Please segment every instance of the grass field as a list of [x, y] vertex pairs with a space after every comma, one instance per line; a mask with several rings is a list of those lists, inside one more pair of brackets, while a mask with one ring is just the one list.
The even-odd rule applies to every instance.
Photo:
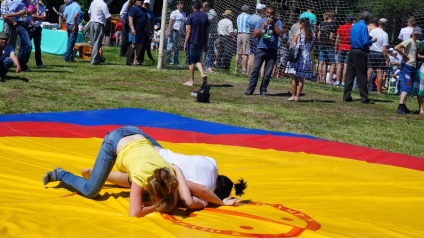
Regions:
[[[125, 59], [118, 56], [118, 48], [106, 47], [104, 51], [107, 59], [104, 65], [94, 66], [85, 61], [79, 61], [75, 63], [65, 63], [61, 56], [43, 54], [43, 62], [46, 68], [36, 68], [32, 54], [29, 65], [32, 71], [18, 74], [10, 72], [8, 81], [0, 84], [0, 114], [60, 111], [69, 111], [114, 108], [144, 108], [172, 113], [198, 119], [245, 127], [306, 134], [326, 139], [412, 155], [424, 157], [424, 138], [420, 134], [422, 130], [424, 117], [416, 114], [401, 116], [395, 113], [399, 99], [396, 95], [378, 95], [370, 94], [370, 98], [377, 102], [373, 105], [365, 105], [359, 102], [359, 91], [353, 91], [354, 102], [348, 103], [342, 102], [342, 88], [310, 82], [306, 82], [302, 102], [288, 102], [290, 79], [272, 79], [267, 96], [259, 96], [257, 90], [253, 96], [243, 96], [248, 82], [248, 77], [222, 73], [212, 73], [208, 75], [211, 86], [211, 104], [197, 103], [189, 93], [200, 85], [200, 74], [196, 72], [197, 87], [183, 87], [182, 83], [188, 80], [188, 69], [167, 69], [159, 71], [147, 61], [145, 66], [125, 66]], [[417, 110], [417, 99], [409, 96], [407, 104], [412, 111]]]

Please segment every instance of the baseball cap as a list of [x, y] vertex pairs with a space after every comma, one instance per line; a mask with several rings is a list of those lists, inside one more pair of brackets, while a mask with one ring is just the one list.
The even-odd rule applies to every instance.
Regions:
[[389, 48], [389, 51], [394, 51], [394, 48]]
[[419, 27], [414, 27], [412, 34], [417, 34], [421, 35], [422, 33], [422, 29]]
[[4, 32], [0, 32], [0, 39], [7, 39], [8, 38], [8, 34]]
[[256, 10], [264, 10], [266, 7], [266, 5], [259, 3], [256, 5]]
[[380, 18], [378, 22], [380, 24], [386, 24], [387, 23], [387, 19], [383, 18]]
[[354, 18], [355, 17], [351, 14], [348, 14], [346, 17], [347, 20], [353, 20]]
[[144, 3], [150, 4], [150, 0], [144, 0]]

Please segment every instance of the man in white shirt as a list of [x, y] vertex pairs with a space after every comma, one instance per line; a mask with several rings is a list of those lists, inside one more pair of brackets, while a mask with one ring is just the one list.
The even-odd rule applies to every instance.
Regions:
[[217, 65], [219, 68], [228, 70], [230, 68], [231, 60], [231, 48], [233, 44], [233, 22], [229, 19], [232, 15], [232, 10], [225, 10], [223, 14], [222, 14], [224, 18], [219, 21], [217, 27], [218, 37], [215, 43], [218, 53], [217, 61]]
[[402, 42], [410, 38], [411, 38], [412, 33], [413, 29], [416, 25], [416, 21], [415, 21], [414, 17], [410, 17], [407, 22], [407, 27], [402, 28], [399, 34], [398, 39], [400, 39]]
[[183, 13], [184, 5], [182, 2], [177, 2], [177, 9], [171, 12], [167, 32], [168, 39], [167, 44], [167, 58], [166, 62], [168, 65], [172, 63], [171, 62], [172, 51], [174, 51], [173, 60], [173, 65], [180, 65], [179, 58], [179, 53], [181, 36], [182, 36], [184, 31], [186, 19], [186, 14], [184, 11]]
[[383, 30], [387, 22], [386, 18], [381, 18], [378, 22], [378, 27], [370, 31], [369, 36], [373, 38], [378, 39], [370, 46], [370, 52], [368, 56], [368, 70], [367, 74], [368, 78], [368, 83], [370, 83], [371, 76], [375, 68], [377, 71], [377, 94], [381, 93], [382, 84], [383, 80], [383, 73], [385, 69], [390, 64], [388, 53], [388, 34]]
[[90, 39], [92, 47], [91, 64], [98, 65], [102, 63], [106, 60], [100, 53], [100, 49], [101, 49], [104, 36], [103, 30], [107, 19], [121, 20], [119, 18], [115, 18], [110, 14], [106, 3], [102, 0], [94, 0], [91, 4], [88, 12], [90, 15]]

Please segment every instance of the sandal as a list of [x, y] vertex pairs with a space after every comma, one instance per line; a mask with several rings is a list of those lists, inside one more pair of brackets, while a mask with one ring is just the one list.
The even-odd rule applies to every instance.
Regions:
[[296, 97], [292, 96], [286, 100], [289, 101], [295, 101], [296, 99]]

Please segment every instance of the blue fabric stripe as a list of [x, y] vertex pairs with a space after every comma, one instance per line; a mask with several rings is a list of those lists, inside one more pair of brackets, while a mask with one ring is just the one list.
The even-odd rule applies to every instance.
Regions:
[[62, 112], [33, 113], [25, 114], [12, 114], [0, 116], [0, 122], [24, 122], [28, 121], [35, 122], [48, 122], [67, 123], [88, 126], [117, 125], [129, 125], [168, 129], [183, 130], [216, 135], [225, 134], [247, 134], [270, 135], [286, 136], [316, 139], [320, 139], [312, 136], [282, 132], [278, 132], [256, 129], [252, 129], [227, 125], [218, 123], [204, 121], [185, 117], [169, 113], [162, 112], [144, 109], [128, 108], [111, 109], [84, 111]]

